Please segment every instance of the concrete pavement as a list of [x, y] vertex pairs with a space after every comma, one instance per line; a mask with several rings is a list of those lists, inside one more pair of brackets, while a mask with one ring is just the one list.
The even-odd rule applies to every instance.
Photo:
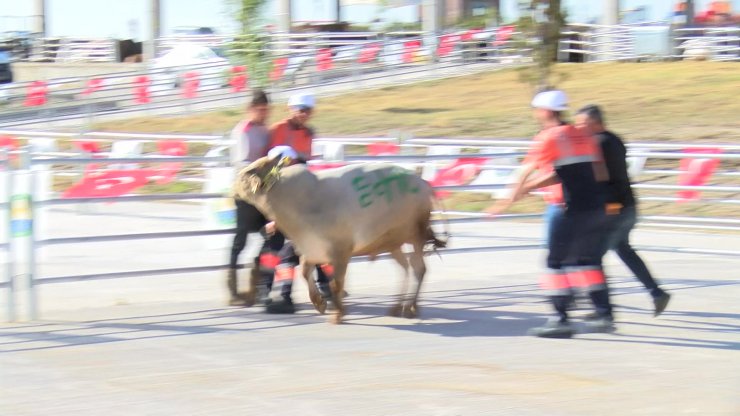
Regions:
[[[526, 329], [542, 322], [549, 310], [535, 285], [544, 254], [541, 250], [507, 250], [428, 257], [429, 274], [424, 289], [420, 320], [385, 317], [399, 283], [397, 267], [387, 261], [351, 264], [349, 280], [349, 313], [346, 324], [333, 326], [310, 308], [303, 281], [295, 289], [301, 310], [294, 316], [269, 316], [257, 309], [227, 308], [221, 272], [41, 285], [41, 321], [0, 325], [0, 415], [224, 415], [228, 414], [329, 415], [740, 415], [740, 308], [740, 257], [644, 252], [650, 267], [673, 297], [666, 313], [653, 319], [649, 296], [614, 257], [606, 258], [617, 310], [618, 331], [614, 334], [580, 334], [570, 341], [526, 337]], [[43, 260], [42, 276], [225, 262], [226, 249], [208, 249], [197, 238], [50, 247]], [[111, 233], [198, 228], [198, 207], [162, 203], [140, 215], [124, 215], [131, 207], [115, 204], [106, 208], [106, 215], [78, 215], [66, 209], [52, 212], [53, 236], [99, 233], [94, 224], [105, 224]], [[453, 226], [452, 247], [530, 244], [541, 234], [539, 224], [497, 222]], [[638, 230], [633, 240], [640, 245], [731, 249], [740, 247], [740, 236]]]

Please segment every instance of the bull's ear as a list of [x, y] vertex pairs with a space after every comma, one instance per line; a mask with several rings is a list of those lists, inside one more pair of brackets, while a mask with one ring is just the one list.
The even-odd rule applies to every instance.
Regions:
[[257, 175], [250, 175], [247, 179], [247, 181], [246, 185], [248, 190], [255, 194], [261, 189], [262, 185], [262, 179]]

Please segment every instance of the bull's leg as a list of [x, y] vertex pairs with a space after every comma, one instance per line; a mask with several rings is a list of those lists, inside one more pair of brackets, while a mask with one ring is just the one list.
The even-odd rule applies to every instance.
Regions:
[[327, 303], [320, 294], [317, 289], [312, 279], [312, 275], [315, 265], [310, 263], [305, 262], [305, 260], [301, 258], [302, 274], [308, 287], [309, 293], [309, 297], [316, 310], [321, 314], [325, 313], [327, 307]]
[[404, 305], [403, 312], [403, 316], [407, 318], [414, 318], [418, 317], [419, 311], [418, 304], [418, 300], [421, 288], [426, 272], [426, 268], [423, 250], [424, 246], [423, 242], [414, 244], [414, 250], [410, 257], [410, 261], [416, 280], [415, 279], [416, 286], [411, 299]]
[[335, 258], [332, 262], [334, 269], [334, 274], [331, 287], [332, 291], [332, 300], [336, 308], [335, 314], [332, 320], [333, 323], [337, 324], [341, 323], [342, 319], [345, 314], [345, 308], [343, 304], [343, 298], [345, 278], [349, 259], [347, 256], [342, 258]]
[[400, 265], [403, 270], [403, 275], [401, 283], [401, 288], [398, 295], [398, 299], [396, 304], [392, 306], [388, 313], [391, 316], [399, 317], [403, 315], [403, 306], [406, 300], [408, 291], [409, 271], [409, 263], [406, 256], [399, 246], [399, 248], [390, 252], [391, 257]]

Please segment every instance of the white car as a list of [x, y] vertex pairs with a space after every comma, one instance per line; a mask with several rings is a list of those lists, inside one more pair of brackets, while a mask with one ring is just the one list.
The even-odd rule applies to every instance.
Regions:
[[161, 57], [154, 59], [149, 69], [152, 85], [152, 89], [157, 90], [181, 87], [185, 72], [198, 72], [199, 89], [208, 89], [221, 87], [227, 83], [225, 73], [231, 68], [228, 60], [217, 55], [212, 49], [205, 46], [190, 44], [183, 44], [174, 47]]

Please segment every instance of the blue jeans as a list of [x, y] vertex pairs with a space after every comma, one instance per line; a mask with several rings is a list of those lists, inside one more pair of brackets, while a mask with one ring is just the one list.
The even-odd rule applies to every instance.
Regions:
[[637, 211], [635, 206], [623, 207], [618, 215], [607, 215], [607, 237], [605, 241], [604, 253], [613, 249], [624, 263], [637, 278], [650, 292], [653, 297], [658, 296], [663, 293], [649, 271], [645, 263], [631, 246], [629, 242], [629, 236], [637, 221]]

